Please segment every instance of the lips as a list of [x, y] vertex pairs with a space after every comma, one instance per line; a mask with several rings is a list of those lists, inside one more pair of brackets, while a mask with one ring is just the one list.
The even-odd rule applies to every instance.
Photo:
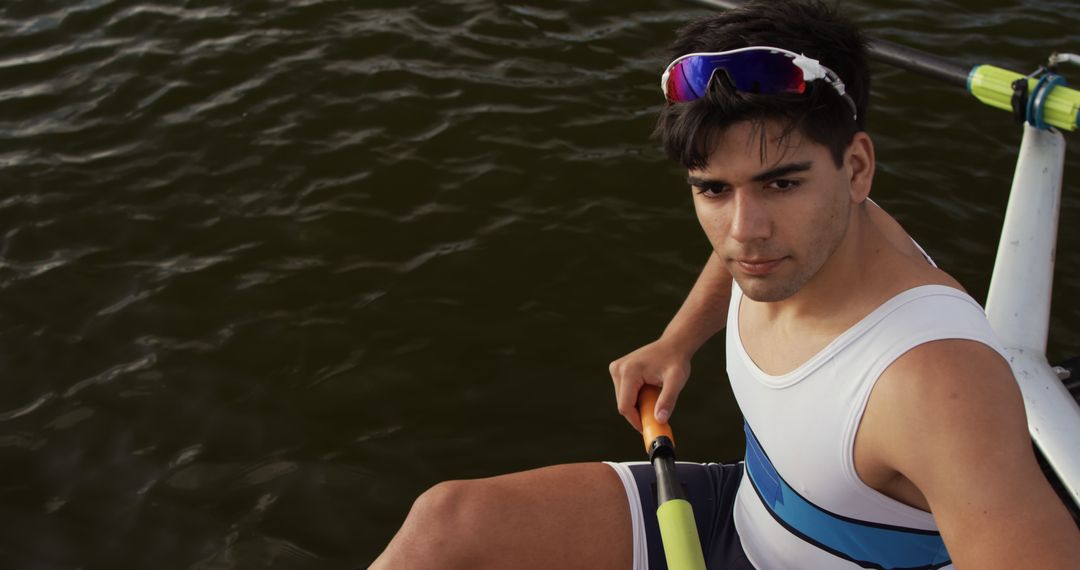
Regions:
[[757, 276], [766, 275], [774, 270], [785, 258], [765, 259], [756, 258], [754, 259], [736, 259], [735, 262], [745, 274]]

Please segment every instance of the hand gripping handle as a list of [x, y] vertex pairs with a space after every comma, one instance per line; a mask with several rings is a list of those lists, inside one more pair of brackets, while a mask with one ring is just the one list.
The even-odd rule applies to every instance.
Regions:
[[655, 407], [661, 389], [651, 385], [646, 385], [641, 388], [638, 398], [638, 408], [642, 423], [642, 431], [646, 452], [651, 454], [654, 441], [661, 436], [666, 436], [674, 447], [673, 431], [668, 423], [659, 423], [655, 417]]

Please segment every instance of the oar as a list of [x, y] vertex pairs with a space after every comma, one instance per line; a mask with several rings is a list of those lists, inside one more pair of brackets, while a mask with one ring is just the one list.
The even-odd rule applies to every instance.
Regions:
[[[922, 51], [885, 40], [874, 38], [868, 47], [870, 57], [880, 62], [948, 82], [962, 87], [986, 105], [1011, 112], [1019, 119], [1025, 119], [1034, 126], [1044, 129], [1049, 126], [1074, 132], [1080, 125], [1080, 91], [1065, 87], [1063, 77], [1051, 72], [1037, 76], [1026, 75], [991, 65], [966, 66]], [[692, 0], [696, 3], [716, 8], [733, 9], [740, 7], [746, 0]], [[1049, 63], [1080, 63], [1080, 58], [1073, 54], [1055, 54]]]
[[704, 559], [691, 505], [686, 499], [684, 492], [675, 475], [675, 450], [673, 436], [670, 425], [657, 422], [654, 412], [659, 390], [656, 386], [645, 385], [639, 393], [638, 407], [642, 422], [645, 446], [656, 473], [657, 516], [667, 563], [669, 570], [706, 570]]

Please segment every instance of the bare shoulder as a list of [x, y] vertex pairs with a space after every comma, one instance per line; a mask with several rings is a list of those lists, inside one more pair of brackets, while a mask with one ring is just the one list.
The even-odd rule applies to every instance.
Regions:
[[933, 411], [940, 411], [940, 405], [952, 410], [977, 404], [984, 405], [990, 404], [1022, 407], [1019, 388], [1008, 363], [996, 350], [981, 342], [963, 339], [941, 339], [916, 346], [900, 357], [883, 373], [879, 381], [887, 391], [892, 384], [901, 391], [896, 395], [921, 408], [929, 405]]
[[878, 436], [874, 452], [878, 460], [912, 483], [925, 498], [957, 567], [988, 568], [1048, 567], [1080, 567], [1080, 536], [1065, 509], [1038, 468], [1028, 432], [1021, 392], [1007, 361], [992, 348], [974, 341], [953, 339], [934, 341], [918, 346], [899, 358], [880, 378], [871, 396]]
[[868, 200], [866, 209], [869, 219], [891, 248], [900, 254], [904, 267], [897, 269], [898, 273], [906, 275], [913, 284], [940, 284], [964, 291], [962, 285], [949, 274], [931, 264], [923, 252], [913, 239], [898, 221], [872, 200]]
[[935, 449], [959, 457], [977, 456], [984, 459], [985, 446], [1001, 451], [1029, 447], [1023, 397], [1008, 362], [996, 351], [985, 344], [971, 340], [947, 339], [921, 344], [898, 358], [880, 377], [872, 395], [877, 423], [888, 427], [894, 451], [903, 455], [892, 460], [901, 463], [917, 463], [926, 453]]

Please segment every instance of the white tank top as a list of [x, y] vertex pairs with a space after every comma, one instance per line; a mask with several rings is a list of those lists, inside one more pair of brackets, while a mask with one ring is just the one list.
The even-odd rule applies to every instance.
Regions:
[[736, 497], [734, 521], [747, 557], [758, 569], [909, 568], [952, 568], [932, 515], [888, 497], [863, 483], [855, 471], [853, 453], [855, 436], [871, 390], [881, 373], [900, 356], [920, 344], [941, 339], [967, 339], [986, 344], [1004, 356], [1004, 349], [992, 332], [982, 308], [964, 292], [942, 285], [926, 285], [905, 291], [880, 306], [792, 372], [777, 377], [760, 371], [744, 350], [738, 326], [742, 291], [733, 283], [727, 328], [727, 372], [746, 423], [747, 443], [746, 468]]

